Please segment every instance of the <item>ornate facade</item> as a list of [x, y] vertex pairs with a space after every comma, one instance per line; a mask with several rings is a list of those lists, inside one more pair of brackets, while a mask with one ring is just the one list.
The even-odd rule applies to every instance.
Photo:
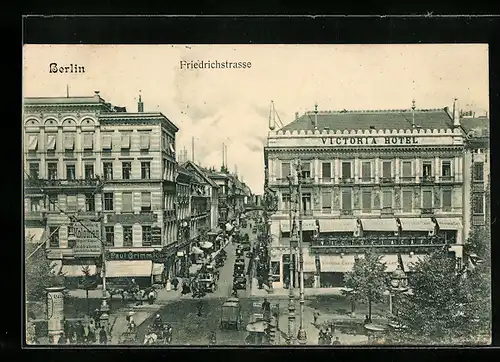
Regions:
[[[297, 270], [297, 258], [294, 254], [290, 260], [290, 208], [294, 200], [289, 184], [289, 176], [295, 186], [300, 172], [302, 188], [300, 206], [303, 214], [304, 256], [304, 271], [306, 275], [306, 287], [338, 287], [343, 285], [343, 274], [351, 269], [355, 259], [368, 247], [374, 247], [381, 251], [388, 271], [393, 271], [398, 264], [409, 270], [412, 262], [425, 253], [438, 247], [446, 247], [458, 259], [462, 258], [464, 186], [464, 139], [457, 113], [449, 114], [448, 109], [428, 110], [413, 110], [309, 112], [278, 131], [269, 133], [265, 154], [265, 161], [269, 171], [269, 186], [277, 192], [279, 200], [278, 210], [272, 217], [271, 231], [272, 235], [271, 267], [277, 287], [296, 282], [287, 278], [290, 268]], [[300, 170], [296, 170], [297, 160], [302, 164]]]

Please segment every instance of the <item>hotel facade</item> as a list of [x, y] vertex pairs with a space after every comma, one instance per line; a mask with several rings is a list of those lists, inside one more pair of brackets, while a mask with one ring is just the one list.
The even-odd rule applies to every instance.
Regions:
[[[294, 195], [300, 172], [304, 265], [305, 287], [343, 287], [343, 275], [352, 269], [355, 259], [361, 257], [368, 247], [382, 253], [387, 272], [393, 272], [400, 264], [406, 272], [419, 257], [437, 248], [447, 248], [451, 257], [461, 264], [464, 235], [463, 224], [464, 200], [464, 133], [461, 127], [458, 111], [445, 109], [417, 110], [413, 108], [406, 110], [308, 112], [281, 129], [269, 133], [264, 153], [270, 187], [276, 191], [279, 199], [278, 211], [271, 216], [271, 271], [277, 288], [290, 284], [298, 286], [298, 252], [296, 246], [290, 258], [290, 210], [293, 206]], [[289, 187], [289, 175], [295, 187]], [[301, 166], [300, 170], [295, 169], [299, 159]], [[294, 271], [290, 280], [290, 269]]]
[[138, 112], [130, 113], [121, 107], [115, 107], [103, 100], [97, 91], [94, 96], [59, 98], [24, 98], [24, 129], [25, 211], [26, 233], [32, 235], [37, 243], [47, 239], [48, 255], [66, 276], [82, 276], [81, 265], [89, 265], [93, 274], [99, 275], [102, 268], [102, 240], [106, 249], [106, 278], [135, 277], [148, 284], [156, 276], [168, 276], [174, 271], [177, 235], [177, 224], [175, 207], [176, 193], [175, 179], [176, 175], [175, 138], [178, 128], [162, 113], [146, 113], [139, 98]]

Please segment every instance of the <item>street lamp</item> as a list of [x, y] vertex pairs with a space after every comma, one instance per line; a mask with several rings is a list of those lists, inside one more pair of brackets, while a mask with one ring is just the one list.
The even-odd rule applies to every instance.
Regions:
[[390, 313], [394, 315], [394, 310], [392, 298], [394, 292], [394, 296], [404, 292], [408, 291], [409, 287], [408, 286], [408, 278], [405, 272], [402, 270], [400, 265], [398, 265], [396, 270], [391, 274], [390, 281], [391, 290], [389, 295], [390, 297]]
[[304, 328], [304, 306], [305, 302], [304, 297], [304, 284], [303, 261], [303, 247], [302, 212], [302, 191], [301, 187], [302, 181], [302, 173], [301, 175], [302, 168], [300, 158], [297, 164], [298, 185], [297, 190], [298, 211], [299, 231], [298, 229], [299, 236], [298, 240], [299, 256], [300, 290], [300, 296], [299, 300], [300, 308], [300, 321], [298, 335], [298, 340], [300, 344], [305, 344], [307, 341], [307, 336], [306, 332]]

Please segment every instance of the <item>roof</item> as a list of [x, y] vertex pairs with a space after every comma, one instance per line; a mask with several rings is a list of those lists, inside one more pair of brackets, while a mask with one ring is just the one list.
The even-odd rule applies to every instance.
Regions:
[[473, 118], [463, 118], [461, 119], [461, 123], [462, 127], [466, 133], [477, 130], [487, 130], [489, 135], [490, 122], [489, 118], [485, 117], [477, 117]]
[[[413, 111], [409, 110], [383, 110], [339, 111], [317, 112], [317, 129], [322, 130], [326, 128], [330, 130], [344, 130], [397, 129], [413, 129], [412, 123], [414, 119], [415, 126], [427, 129], [442, 129], [453, 128], [453, 121], [446, 107], [442, 109], [422, 109]], [[292, 131], [309, 130], [314, 131], [314, 123], [315, 116], [314, 112], [308, 112], [279, 130], [284, 131]]]
[[219, 186], [208, 176], [208, 172], [193, 162], [192, 161], [188, 161], [181, 165], [185, 168], [188, 166], [190, 166], [195, 169], [198, 173], [202, 175], [204, 179], [208, 182], [210, 186], [218, 188]]

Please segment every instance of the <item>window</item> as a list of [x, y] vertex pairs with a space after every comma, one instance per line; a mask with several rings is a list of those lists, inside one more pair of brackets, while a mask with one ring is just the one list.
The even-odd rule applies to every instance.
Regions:
[[30, 203], [31, 209], [30, 207], [31, 212], [37, 212], [41, 211], [42, 207], [43, 199], [39, 197], [34, 197], [30, 199]]
[[144, 179], [150, 179], [150, 162], [141, 162], [141, 178]]
[[114, 246], [114, 226], [105, 226], [105, 238], [106, 246]]
[[48, 163], [47, 167], [48, 173], [48, 179], [53, 180], [57, 179], [58, 169], [57, 171], [58, 167], [57, 163]]
[[428, 190], [424, 190], [422, 193], [423, 203], [423, 209], [432, 209], [433, 205], [432, 195], [432, 191]]
[[67, 151], [73, 151], [74, 149], [75, 134], [69, 133], [64, 135], [64, 149]]
[[59, 242], [59, 227], [49, 227], [49, 246], [52, 248], [58, 248], [60, 243]]
[[58, 200], [57, 195], [48, 195], [48, 210], [51, 211], [58, 211]]
[[77, 196], [75, 195], [67, 195], [66, 202], [66, 211], [72, 212], [76, 212], [77, 210]]
[[129, 212], [127, 213], [133, 212], [133, 196], [131, 192], [123, 192], [122, 195], [122, 212]]
[[105, 162], [103, 163], [103, 167], [104, 179], [107, 180], [112, 180], [113, 178], [113, 164], [110, 162]]
[[271, 274], [273, 276], [273, 280], [277, 282], [280, 282], [280, 262], [278, 261], [271, 261], [271, 265], [270, 276]]
[[349, 211], [352, 209], [352, 203], [351, 190], [349, 189], [347, 189], [342, 191], [342, 210]]
[[442, 161], [442, 177], [445, 178], [450, 178], [451, 176], [451, 162], [449, 161]]
[[86, 194], [85, 197], [85, 209], [87, 212], [91, 212], [95, 211], [95, 196], [92, 194]]
[[372, 198], [371, 191], [363, 191], [362, 194], [362, 209], [363, 213], [367, 213], [371, 212], [371, 204]]
[[38, 179], [39, 177], [39, 163], [29, 163], [29, 176], [34, 179]]
[[402, 177], [407, 180], [412, 178], [412, 162], [410, 161], [403, 161], [402, 166]]
[[149, 192], [142, 192], [141, 195], [141, 211], [147, 211], [145, 212], [151, 211], [151, 193]]
[[452, 190], [448, 190], [444, 189], [446, 190], [442, 190], [442, 211], [451, 211], [452, 203]]
[[350, 179], [351, 177], [351, 162], [342, 162], [342, 175], [341, 175], [343, 180]]
[[123, 246], [125, 247], [129, 247], [133, 246], [133, 235], [132, 226], [123, 226]]
[[38, 135], [29, 135], [28, 138], [28, 151], [36, 151], [38, 146]]
[[290, 198], [290, 194], [282, 194], [282, 205], [283, 210], [288, 211], [290, 210], [290, 204], [291, 200]]
[[392, 176], [392, 161], [383, 161], [382, 166], [382, 170], [383, 178], [388, 178], [389, 180]]
[[74, 164], [67, 164], [66, 167], [66, 179], [69, 180], [75, 180], [76, 178], [76, 169]]
[[55, 151], [56, 149], [56, 135], [52, 134], [48, 134], [47, 137], [47, 141], [46, 146], [47, 150], [51, 151]]
[[93, 142], [94, 134], [92, 133], [84, 133], [83, 136], [83, 146], [84, 150], [92, 150], [93, 148]]
[[482, 193], [477, 193], [473, 194], [473, 214], [476, 215], [483, 215], [484, 213], [484, 194]]
[[325, 192], [327, 191], [323, 192], [322, 193], [322, 212], [325, 213], [331, 213], [332, 205], [332, 193], [330, 192]]
[[423, 162], [423, 177], [424, 179], [433, 177], [432, 176], [432, 163], [430, 162]]
[[384, 191], [383, 193], [382, 208], [385, 209], [392, 209], [392, 191]]
[[125, 133], [121, 135], [121, 149], [130, 149], [130, 146], [131, 134], [127, 133]]
[[362, 166], [361, 179], [363, 181], [370, 181], [371, 179], [371, 162], [362, 162]]
[[310, 163], [303, 163], [301, 166], [301, 177], [304, 179], [309, 179], [311, 176], [311, 167]]
[[122, 178], [125, 179], [130, 179], [131, 175], [131, 162], [122, 162]]
[[149, 150], [150, 146], [150, 137], [149, 133], [140, 133], [140, 149], [143, 150]]
[[484, 181], [484, 166], [483, 162], [474, 162], [473, 167], [473, 180], [476, 181]]
[[142, 226], [142, 245], [145, 246], [151, 246], [152, 242], [152, 235], [151, 226]]
[[92, 164], [85, 164], [84, 167], [85, 179], [94, 179], [94, 165]]
[[331, 163], [329, 162], [323, 162], [322, 165], [322, 177], [323, 181], [327, 181], [328, 183], [331, 179], [332, 175], [332, 170]]
[[104, 193], [104, 210], [107, 211], [111, 211], [114, 209], [113, 200], [113, 193]]
[[281, 167], [281, 173], [282, 179], [285, 179], [292, 174], [291, 173], [290, 163], [286, 162], [282, 162]]
[[302, 196], [302, 209], [306, 215], [310, 214], [311, 208], [311, 194], [309, 193], [303, 193]]
[[413, 208], [412, 201], [413, 203], [413, 191], [409, 190], [404, 190], [402, 193], [402, 204], [403, 202], [402, 208], [403, 212], [412, 212]]
[[104, 134], [102, 140], [102, 149], [105, 150], [111, 150], [112, 148], [112, 134], [110, 133], [108, 134]]

